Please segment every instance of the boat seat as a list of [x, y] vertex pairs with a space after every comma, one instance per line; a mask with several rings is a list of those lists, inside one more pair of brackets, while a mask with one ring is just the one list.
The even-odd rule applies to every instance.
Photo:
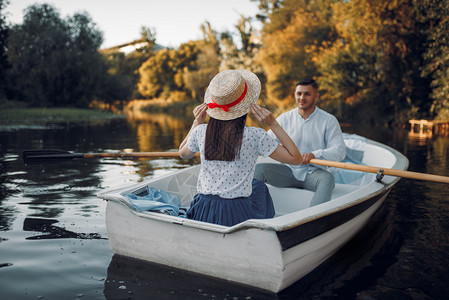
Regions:
[[334, 199], [350, 193], [356, 190], [361, 187], [359, 185], [343, 184], [336, 183], [331, 199]]
[[267, 184], [269, 190], [272, 197], [276, 216], [287, 214], [292, 212], [304, 209], [310, 206], [310, 202], [313, 195], [313, 192], [307, 190], [295, 188], [281, 188], [277, 187]]
[[[292, 212], [301, 210], [310, 207], [310, 203], [313, 196], [314, 192], [303, 189], [293, 188], [281, 188], [277, 187], [267, 184], [271, 195], [272, 196], [276, 214], [276, 216], [284, 215]], [[337, 198], [354, 191], [360, 187], [356, 185], [340, 184], [336, 184], [335, 188], [332, 194], [332, 199]]]

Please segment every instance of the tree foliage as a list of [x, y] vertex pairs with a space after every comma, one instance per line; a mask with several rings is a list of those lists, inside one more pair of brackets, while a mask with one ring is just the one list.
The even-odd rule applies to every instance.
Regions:
[[[258, 3], [260, 11], [256, 16], [242, 16], [235, 25], [235, 32], [216, 32], [207, 21], [201, 27], [203, 39], [184, 43], [174, 50], [156, 45], [155, 29], [142, 27], [140, 39], [130, 42], [142, 46], [131, 53], [118, 52], [119, 46], [98, 51], [102, 41], [102, 34], [86, 13], [80, 13], [62, 20], [57, 10], [47, 4], [30, 6], [27, 10], [22, 24], [8, 28], [5, 16], [0, 15], [0, 75], [8, 79], [0, 83], [0, 98], [5, 90], [17, 99], [27, 101], [34, 106], [86, 106], [94, 97], [109, 102], [140, 97], [151, 99], [156, 98], [177, 101], [196, 99], [201, 101], [208, 84], [215, 74], [224, 69], [247, 69], [256, 73], [262, 82], [262, 100], [272, 108], [284, 109], [293, 104], [293, 91], [296, 80], [313, 77], [319, 81], [321, 95], [319, 105], [346, 121], [367, 121], [388, 123], [405, 122], [410, 118], [449, 118], [449, 17], [449, 2], [440, 0], [251, 0]], [[262, 23], [261, 32], [255, 32], [252, 21], [256, 19]], [[0, 12], [8, 4], [8, 0], [0, 0]]]
[[269, 21], [264, 24], [262, 35], [262, 42], [264, 46], [260, 51], [260, 60], [267, 77], [267, 92], [269, 98], [290, 101], [292, 100], [294, 82], [300, 78], [313, 77], [317, 75], [317, 69], [314, 61], [314, 57], [317, 47], [326, 42], [334, 39], [334, 28], [331, 26], [330, 17], [331, 4], [336, 1], [328, 0], [318, 0], [314, 1], [300, 0], [284, 0], [279, 8], [276, 1], [268, 15]]
[[197, 41], [196, 43], [198, 51], [199, 50], [191, 68], [184, 68], [183, 73], [183, 79], [186, 87], [192, 99], [197, 99], [202, 101], [204, 96], [205, 91], [211, 79], [218, 73], [220, 64], [219, 49], [219, 43], [217, 39], [216, 33], [207, 21], [201, 28], [203, 33], [203, 40]]
[[29, 6], [25, 13], [23, 23], [12, 27], [8, 41], [8, 59], [11, 65], [9, 72], [9, 83], [18, 99], [27, 102], [35, 106], [76, 106], [85, 107], [99, 91], [105, 70], [103, 58], [97, 51], [103, 40], [102, 33], [96, 27], [87, 13], [78, 13], [66, 19], [62, 19], [55, 8], [47, 4]]
[[263, 70], [259, 61], [256, 59], [261, 46], [258, 41], [258, 37], [255, 33], [251, 22], [252, 18], [241, 15], [239, 20], [235, 26], [239, 34], [239, 43], [241, 44], [241, 48], [239, 48], [234, 41], [231, 34], [228, 32], [222, 34], [220, 42], [221, 48], [221, 59], [220, 70], [233, 69], [246, 69], [251, 71], [260, 76], [263, 76]]
[[428, 78], [422, 77], [420, 71], [423, 66], [422, 59], [426, 43], [426, 37], [422, 32], [423, 24], [416, 19], [416, 11], [408, 0], [399, 0], [391, 1], [356, 0], [345, 2], [338, 2], [333, 5], [333, 18], [338, 34], [337, 39], [321, 48], [321, 52], [317, 59], [317, 63], [320, 74], [320, 81], [329, 93], [325, 99], [337, 106], [341, 116], [345, 114], [364, 119], [368, 119], [374, 115], [388, 123], [404, 121], [411, 117], [410, 112], [419, 113], [428, 112], [429, 101], [425, 91], [428, 90], [429, 82]]
[[[443, 30], [447, 14], [447, 2], [435, 0], [353, 0], [349, 1], [335, 0], [283, 1], [259, 0], [264, 22], [262, 34], [262, 42], [264, 46], [260, 52], [260, 59], [267, 77], [268, 97], [279, 104], [285, 99], [291, 102], [291, 93], [295, 81], [301, 78], [313, 77], [318, 79], [321, 87], [321, 104], [347, 120], [372, 120], [376, 122], [404, 122], [413, 117], [424, 118], [432, 118], [434, 112], [445, 105], [443, 89], [437, 89], [445, 86], [442, 78], [447, 69], [447, 55], [443, 54], [444, 44], [447, 39], [447, 27]], [[433, 88], [429, 85], [433, 74], [434, 94], [429, 93]], [[432, 42], [434, 49], [428, 51], [429, 37]], [[433, 68], [427, 68], [432, 56]], [[433, 30], [437, 23], [442, 30]], [[429, 95], [433, 95], [434, 103], [430, 100]], [[435, 72], [437, 65], [442, 68]], [[423, 60], [427, 52], [428, 58]]]
[[114, 100], [129, 100], [143, 97], [138, 90], [138, 83], [140, 79], [139, 69], [145, 61], [151, 57], [156, 49], [156, 33], [154, 29], [142, 26], [141, 29], [141, 38], [138, 40], [139, 44], [135, 51], [127, 53], [122, 52], [115, 48], [102, 50], [102, 52], [107, 62], [107, 68], [108, 70], [100, 98], [106, 102], [111, 102]]
[[218, 43], [214, 32], [209, 23], [205, 23], [202, 27], [203, 33], [203, 39], [198, 41], [192, 41], [181, 44], [178, 49], [163, 49], [158, 51], [139, 68], [140, 80], [138, 84], [139, 91], [144, 97], [151, 98], [159, 98], [179, 100], [180, 95], [184, 95], [186, 99], [201, 99], [205, 89], [212, 78], [218, 71], [219, 64], [218, 49]]
[[[140, 80], [138, 84], [138, 88], [141, 95], [148, 98], [156, 98], [162, 96], [167, 97], [170, 90], [175, 88], [174, 77], [175, 73], [174, 64], [173, 66], [175, 50], [171, 49], [162, 49], [157, 52], [146, 61], [142, 65], [139, 69], [140, 76]], [[163, 96], [164, 90], [165, 94]]]
[[259, 53], [262, 46], [259, 37], [258, 32], [255, 31], [252, 23], [254, 18], [241, 15], [235, 27], [238, 33], [238, 38], [235, 42], [230, 32], [222, 32], [220, 40], [220, 71], [231, 69], [245, 69], [251, 71], [256, 74], [261, 81], [262, 85], [261, 97], [262, 99], [262, 104], [265, 105], [266, 91], [265, 92], [266, 77], [259, 57]]
[[[6, 72], [8, 68], [7, 53], [7, 41], [9, 32], [9, 28], [6, 17], [3, 13], [3, 11], [8, 4], [9, 4], [8, 0], [0, 0], [0, 78], [6, 78]], [[2, 79], [0, 83], [0, 100], [5, 99], [6, 97], [6, 80]]]
[[418, 2], [419, 16], [428, 24], [427, 29], [429, 37], [429, 46], [424, 56], [425, 61], [427, 62], [423, 71], [423, 76], [431, 76], [432, 80], [432, 91], [431, 96], [433, 101], [430, 111], [439, 120], [449, 120], [449, 31], [449, 2], [445, 1], [438, 1], [426, 0]]

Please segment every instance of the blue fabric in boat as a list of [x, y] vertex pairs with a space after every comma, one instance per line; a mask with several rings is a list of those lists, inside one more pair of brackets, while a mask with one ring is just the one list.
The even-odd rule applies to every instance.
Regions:
[[[366, 138], [359, 136], [355, 134], [348, 134], [344, 133], [343, 135], [346, 146], [346, 157], [340, 162], [357, 164], [362, 165], [366, 165], [361, 161], [363, 161], [364, 153], [366, 142]], [[357, 185], [363, 185], [373, 181], [375, 178], [375, 174], [352, 170], [346, 169], [335, 168], [332, 173], [333, 173], [335, 179], [335, 183]]]
[[181, 202], [177, 196], [169, 193], [163, 190], [159, 190], [153, 187], [149, 187], [147, 195], [143, 196], [137, 196], [131, 193], [125, 195], [128, 199], [131, 205], [138, 211], [166, 211], [172, 215], [177, 216], [180, 214], [180, 210]]
[[249, 219], [261, 219], [274, 217], [275, 213], [272, 199], [268, 189], [265, 183], [257, 179], [253, 179], [252, 184], [253, 191], [249, 197], [242, 197], [231, 199], [222, 198], [217, 195], [196, 194], [187, 213], [187, 218], [205, 222], [228, 226], [232, 226]]

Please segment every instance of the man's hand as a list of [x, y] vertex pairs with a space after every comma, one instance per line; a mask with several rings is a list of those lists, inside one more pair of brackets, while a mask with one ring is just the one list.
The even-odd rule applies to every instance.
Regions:
[[309, 164], [310, 160], [315, 158], [314, 154], [312, 153], [304, 153], [306, 154], [302, 154], [303, 160], [303, 164]]

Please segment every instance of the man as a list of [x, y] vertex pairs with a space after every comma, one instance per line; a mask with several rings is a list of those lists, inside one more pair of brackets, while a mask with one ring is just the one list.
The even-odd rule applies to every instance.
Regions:
[[[303, 157], [303, 164], [297, 166], [280, 164], [257, 164], [254, 177], [272, 185], [280, 187], [294, 187], [307, 189], [315, 192], [310, 205], [311, 206], [320, 204], [330, 200], [335, 184], [334, 177], [325, 167], [309, 164], [310, 160], [315, 158], [327, 160], [340, 161], [346, 156], [346, 149], [339, 123], [334, 116], [318, 108], [316, 104], [319, 97], [318, 86], [314, 79], [300, 80], [296, 85], [294, 96], [298, 107], [280, 115], [277, 119], [278, 122], [290, 136], [297, 146]], [[269, 130], [269, 134], [275, 138], [273, 134]]]

